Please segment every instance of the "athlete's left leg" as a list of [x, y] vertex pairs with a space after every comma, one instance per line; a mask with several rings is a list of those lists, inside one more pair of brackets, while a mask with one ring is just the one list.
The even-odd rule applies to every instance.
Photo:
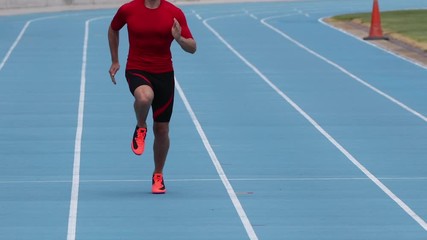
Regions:
[[153, 126], [154, 138], [153, 150], [154, 154], [154, 162], [155, 166], [154, 169], [154, 173], [162, 173], [164, 168], [169, 148], [170, 144], [169, 131], [169, 122], [154, 122]]

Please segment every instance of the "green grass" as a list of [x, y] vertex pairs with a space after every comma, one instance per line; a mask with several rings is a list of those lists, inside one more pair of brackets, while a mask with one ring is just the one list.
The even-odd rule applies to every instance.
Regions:
[[[423, 43], [427, 43], [427, 10], [404, 10], [402, 11], [395, 11], [381, 12], [381, 24], [383, 31], [387, 34], [392, 33], [396, 33], [412, 39], [419, 42]], [[370, 24], [371, 18], [371, 12], [367, 13], [360, 13], [341, 15], [332, 17], [332, 19], [340, 21], [347, 21], [358, 20], [364, 23]]]

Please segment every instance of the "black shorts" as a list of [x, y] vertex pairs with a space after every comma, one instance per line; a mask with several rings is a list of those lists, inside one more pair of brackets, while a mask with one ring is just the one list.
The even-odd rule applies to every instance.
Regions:
[[155, 74], [144, 71], [138, 70], [126, 70], [126, 77], [129, 87], [130, 92], [133, 94], [137, 87], [144, 85], [150, 86], [153, 90], [154, 94], [154, 98], [152, 104], [153, 120], [156, 122], [169, 122], [171, 118], [172, 114], [174, 99], [174, 92], [175, 86], [174, 77], [174, 73], [172, 70], [171, 72]]

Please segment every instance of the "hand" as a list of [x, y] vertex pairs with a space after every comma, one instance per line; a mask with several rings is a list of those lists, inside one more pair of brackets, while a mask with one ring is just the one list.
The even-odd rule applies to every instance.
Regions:
[[172, 35], [176, 41], [180, 40], [181, 36], [181, 27], [177, 19], [175, 18], [174, 17], [174, 21], [171, 31]]
[[109, 71], [110, 76], [113, 83], [114, 84], [116, 84], [115, 76], [117, 72], [120, 69], [120, 65], [117, 61], [116, 63], [112, 63], [112, 64]]

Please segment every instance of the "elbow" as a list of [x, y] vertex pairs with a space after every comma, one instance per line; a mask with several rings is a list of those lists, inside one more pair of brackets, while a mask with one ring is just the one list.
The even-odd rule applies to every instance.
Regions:
[[181, 47], [185, 52], [193, 54], [195, 53], [197, 49], [197, 45], [194, 39], [189, 38], [187, 39], [182, 37], [177, 40], [176, 40]]
[[188, 51], [190, 54], [194, 54], [197, 50], [197, 45], [195, 41], [193, 39], [193, 44], [191, 46], [188, 50]]
[[195, 46], [193, 47], [184, 47], [186, 48], [182, 47], [182, 49], [186, 52], [192, 54], [194, 54], [196, 52], [197, 48]]
[[189, 50], [188, 52], [191, 54], [192, 54], [196, 53], [197, 47], [196, 46], [190, 49]]

